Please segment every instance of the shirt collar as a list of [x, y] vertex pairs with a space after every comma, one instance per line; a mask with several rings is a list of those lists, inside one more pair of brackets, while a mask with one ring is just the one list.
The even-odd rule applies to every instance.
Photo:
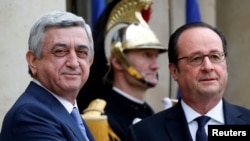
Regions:
[[[212, 119], [219, 123], [224, 124], [223, 106], [222, 100], [220, 100], [218, 104], [213, 108], [206, 113], [205, 115], [210, 117]], [[181, 99], [181, 104], [188, 123], [192, 122], [193, 120], [199, 116], [200, 116], [202, 115], [194, 110], [182, 100]]]
[[77, 107], [78, 108], [76, 100], [75, 99], [75, 104], [73, 105], [67, 100], [66, 99], [62, 97], [57, 95], [46, 88], [37, 80], [35, 79], [33, 79], [33, 82], [42, 87], [45, 89], [57, 99], [65, 108], [68, 112], [69, 113], [71, 113], [74, 107]]
[[117, 92], [119, 92], [117, 93], [125, 97], [130, 100], [139, 104], [144, 104], [144, 101], [142, 100], [136, 99], [138, 98], [133, 97], [127, 93], [116, 87], [113, 87], [113, 90]]

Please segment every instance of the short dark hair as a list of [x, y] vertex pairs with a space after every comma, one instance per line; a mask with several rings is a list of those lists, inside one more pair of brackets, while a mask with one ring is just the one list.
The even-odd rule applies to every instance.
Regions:
[[203, 27], [208, 28], [215, 32], [221, 39], [223, 47], [223, 51], [226, 57], [227, 55], [227, 43], [225, 37], [219, 29], [208, 24], [204, 22], [194, 22], [186, 24], [185, 24], [177, 29], [170, 37], [168, 47], [168, 51], [169, 63], [173, 63], [173, 64], [177, 65], [178, 59], [178, 50], [177, 43], [180, 36], [185, 30], [197, 27]]

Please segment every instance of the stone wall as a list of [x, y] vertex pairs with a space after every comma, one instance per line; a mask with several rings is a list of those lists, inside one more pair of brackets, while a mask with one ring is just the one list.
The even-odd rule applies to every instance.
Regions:
[[28, 48], [28, 41], [29, 31], [32, 25], [38, 16], [47, 11], [52, 10], [60, 10], [65, 11], [66, 7], [66, 3], [65, 0], [0, 0], [0, 32], [1, 30], [0, 39], [0, 67], [1, 65], [0, 74], [0, 128], [2, 125], [2, 120], [8, 109], [12, 106], [14, 102], [20, 94], [24, 91], [28, 84], [31, 79], [28, 73], [28, 68], [25, 57], [26, 52]]

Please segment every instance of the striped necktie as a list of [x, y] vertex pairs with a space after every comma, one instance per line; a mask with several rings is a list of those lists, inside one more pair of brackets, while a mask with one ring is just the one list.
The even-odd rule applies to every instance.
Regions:
[[71, 113], [71, 115], [77, 124], [82, 133], [85, 138], [85, 141], [89, 141], [87, 135], [86, 136], [86, 131], [84, 126], [83, 121], [80, 114], [78, 110], [78, 108], [74, 107]]

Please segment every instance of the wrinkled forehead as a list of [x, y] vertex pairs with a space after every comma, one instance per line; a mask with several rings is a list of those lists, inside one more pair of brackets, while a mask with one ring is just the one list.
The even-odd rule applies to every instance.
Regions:
[[59, 43], [71, 45], [76, 44], [80, 44], [88, 46], [90, 46], [90, 42], [88, 39], [87, 34], [84, 28], [80, 27], [77, 27], [73, 26], [73, 27], [53, 27], [47, 28], [47, 29], [44, 35], [43, 42], [46, 44], [52, 44]]

